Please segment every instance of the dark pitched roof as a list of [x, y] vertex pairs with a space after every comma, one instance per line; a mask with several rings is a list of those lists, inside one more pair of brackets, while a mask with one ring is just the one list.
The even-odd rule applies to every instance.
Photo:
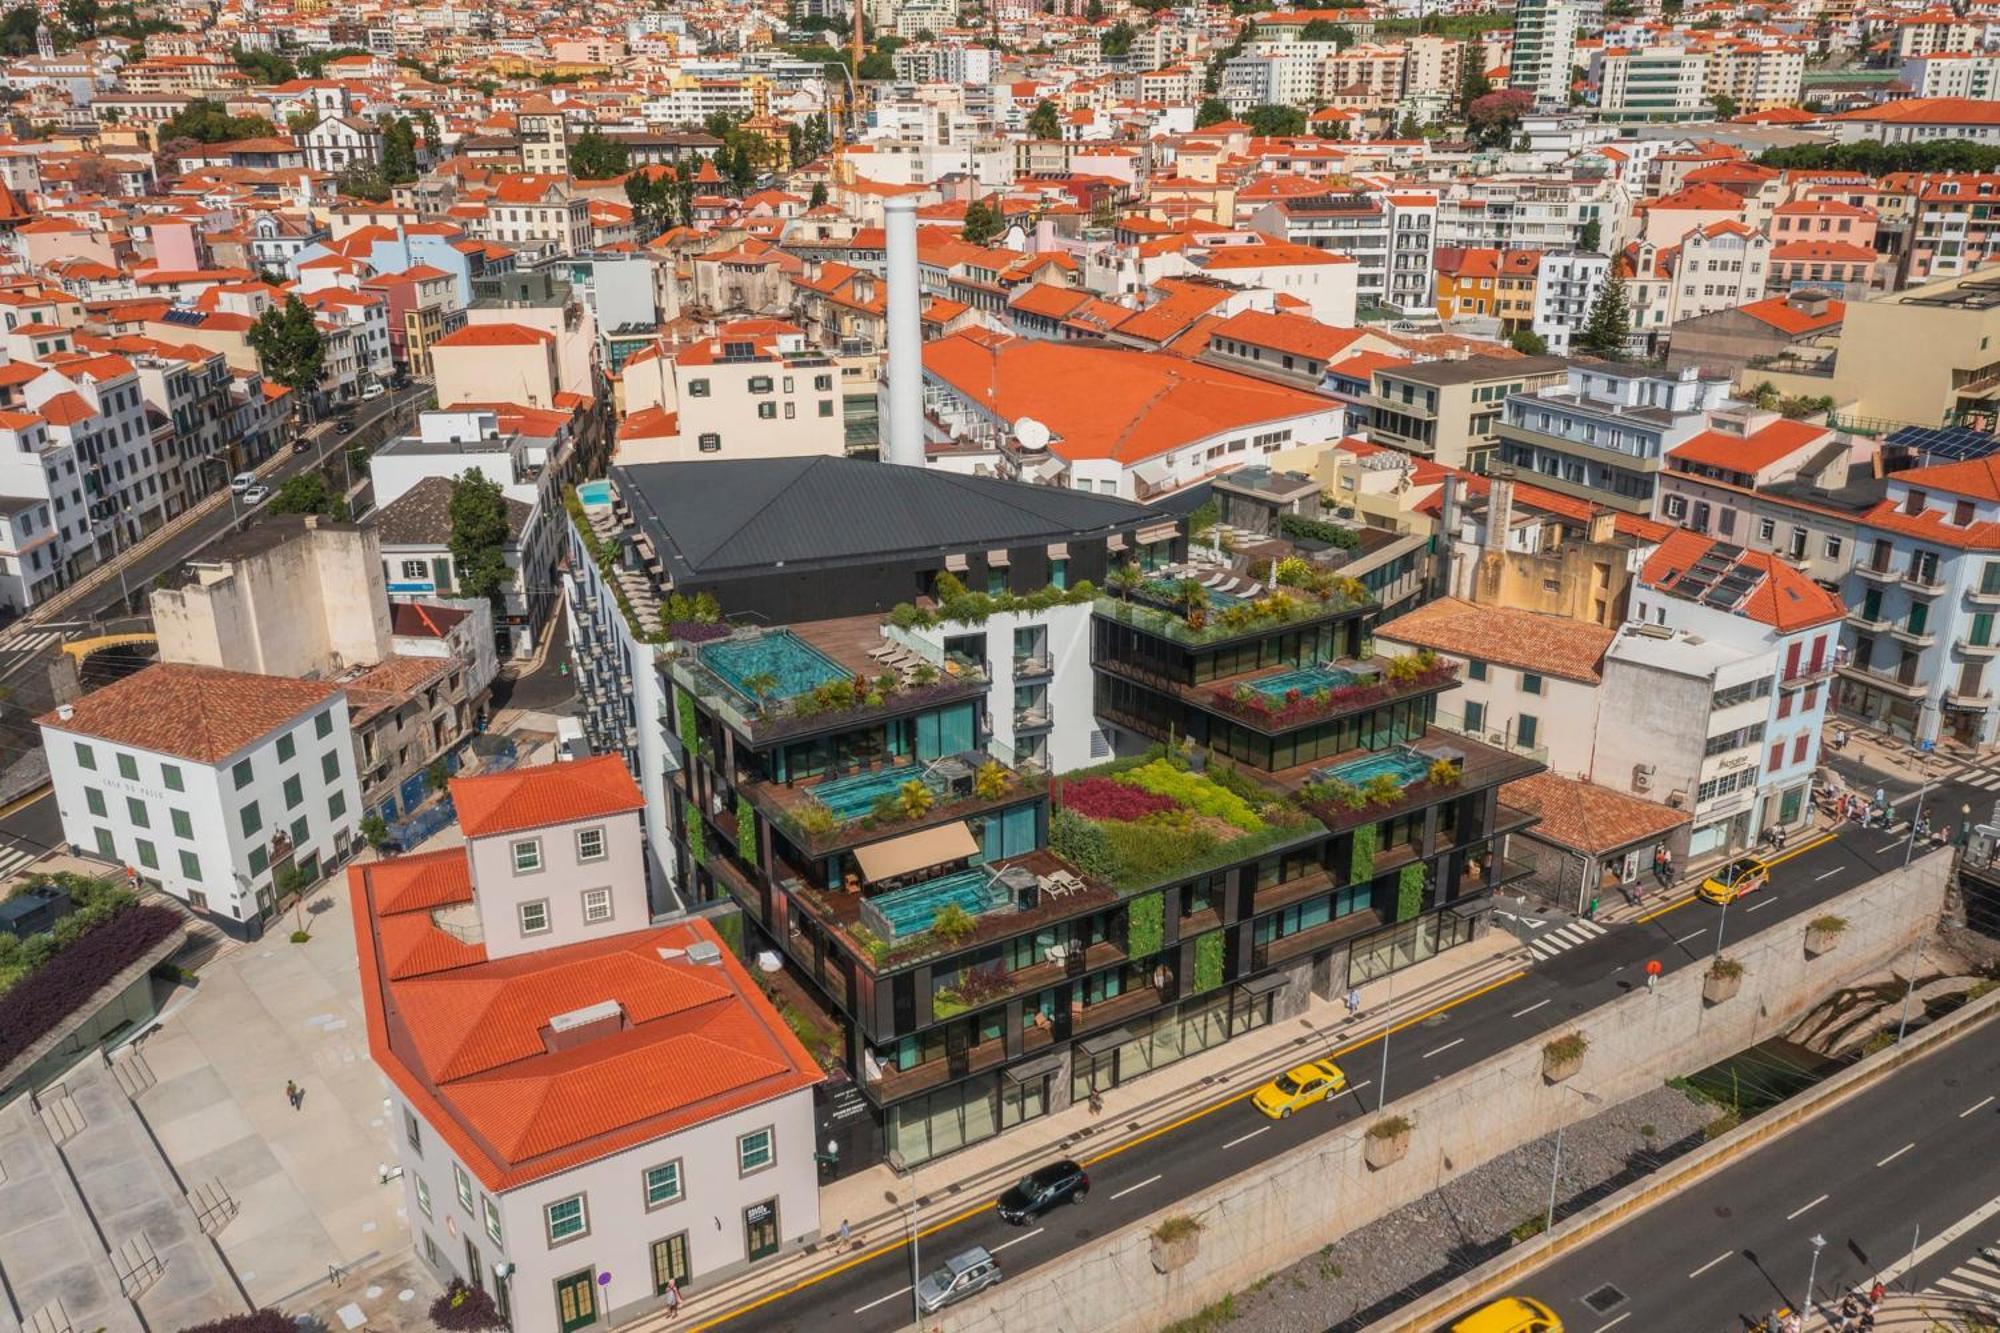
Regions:
[[808, 459], [746, 460], [628, 465], [614, 470], [620, 491], [679, 577], [715, 576], [735, 570], [766, 569], [775, 564], [828, 566], [915, 552], [964, 552], [1103, 534], [1167, 516], [1155, 509], [1111, 496], [855, 459], [821, 457]]
[[[377, 514], [375, 524], [380, 542], [385, 545], [442, 545], [448, 541], [451, 528], [450, 511], [453, 483], [449, 478], [429, 477], [420, 481]], [[519, 541], [532, 510], [529, 505], [509, 497], [503, 497], [510, 538]]]

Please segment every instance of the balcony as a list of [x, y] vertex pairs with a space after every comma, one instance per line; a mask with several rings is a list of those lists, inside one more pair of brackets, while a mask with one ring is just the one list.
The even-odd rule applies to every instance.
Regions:
[[1945, 707], [1953, 708], [1983, 710], [1991, 706], [1994, 701], [1994, 695], [1990, 688], [1982, 687], [1976, 694], [1961, 689], [1948, 689], [1943, 695]]
[[1906, 623], [1891, 625], [1890, 633], [1896, 640], [1914, 648], [1927, 648], [1936, 642], [1937, 636], [1934, 630], [1928, 628], [1913, 629]]
[[1308, 955], [1320, 949], [1375, 929], [1384, 924], [1381, 915], [1373, 909], [1364, 909], [1307, 928], [1301, 931], [1254, 946], [1252, 956], [1254, 969], [1260, 970]]
[[1051, 712], [1046, 703], [1040, 703], [1017, 709], [1014, 714], [1014, 726], [1016, 734], [1049, 729], [1052, 725]]
[[1846, 614], [1846, 622], [1860, 630], [1874, 634], [1890, 633], [1899, 623], [1884, 613], [1878, 608], [1872, 617], [1864, 607], [1850, 607]]
[[958, 1078], [996, 1067], [1006, 1061], [1005, 1040], [998, 1038], [972, 1044], [960, 1055], [925, 1062], [907, 1070], [884, 1067], [879, 1078], [868, 1081], [866, 1086], [879, 1104], [887, 1104]]
[[1927, 682], [1913, 677], [1907, 680], [1889, 672], [1851, 663], [1841, 663], [1837, 669], [1840, 674], [1850, 679], [1911, 699], [1921, 698], [1928, 690]]
[[1903, 574], [1902, 581], [1905, 586], [1916, 592], [1929, 595], [1936, 595], [1944, 591], [1944, 584], [1936, 568], [1926, 571], [1912, 565]]
[[1989, 588], [1980, 587], [1967, 589], [1965, 594], [1967, 601], [1976, 606], [1991, 607], [2000, 607], [2000, 588]]
[[1902, 581], [1903, 573], [1884, 562], [1878, 562], [1868, 565], [1855, 565], [1855, 573], [1865, 580], [1885, 586], [1894, 586]]
[[1018, 656], [1014, 659], [1013, 670], [1016, 680], [1046, 677], [1052, 674], [1052, 660], [1045, 654], [1040, 655]]
[[1967, 657], [1990, 658], [2000, 654], [2000, 643], [1978, 643], [1962, 638], [1954, 641], [1953, 648], [1960, 654]]

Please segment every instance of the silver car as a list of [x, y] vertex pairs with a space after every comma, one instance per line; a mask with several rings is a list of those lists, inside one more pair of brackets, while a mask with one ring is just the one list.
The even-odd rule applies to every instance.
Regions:
[[946, 1260], [944, 1264], [923, 1277], [917, 1288], [918, 1303], [926, 1314], [962, 1300], [999, 1282], [1003, 1276], [996, 1259], [984, 1248], [975, 1246]]

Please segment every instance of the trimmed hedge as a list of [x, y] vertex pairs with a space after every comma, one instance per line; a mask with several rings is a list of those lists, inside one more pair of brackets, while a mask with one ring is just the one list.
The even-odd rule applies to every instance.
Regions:
[[95, 993], [181, 926], [182, 918], [176, 910], [156, 905], [133, 905], [80, 936], [47, 963], [0, 996], [0, 1066], [10, 1062], [80, 1009]]

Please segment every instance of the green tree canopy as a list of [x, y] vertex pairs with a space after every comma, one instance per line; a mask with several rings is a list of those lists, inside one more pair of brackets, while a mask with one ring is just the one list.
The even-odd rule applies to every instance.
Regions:
[[159, 137], [161, 142], [179, 139], [208, 144], [271, 135], [276, 132], [271, 122], [260, 116], [231, 116], [222, 103], [209, 99], [194, 99], [160, 126]]
[[1610, 359], [1623, 357], [1630, 332], [1629, 310], [1623, 279], [1614, 272], [1607, 279], [1588, 312], [1584, 329], [1576, 336], [1575, 345], [1578, 350]]
[[965, 240], [974, 244], [985, 245], [1003, 232], [1005, 224], [998, 210], [981, 200], [973, 200], [966, 209], [962, 234]]
[[1601, 222], [1596, 217], [1586, 221], [1580, 230], [1579, 249], [1597, 254], [1600, 249], [1602, 234]]
[[1270, 137], [1296, 137], [1306, 132], [1306, 117], [1304, 112], [1294, 107], [1272, 104], [1253, 107], [1244, 118], [1254, 135]]
[[1784, 170], [1849, 170], [1876, 176], [1897, 172], [1959, 172], [1988, 173], [2000, 168], [2000, 148], [1960, 139], [1915, 143], [1886, 144], [1870, 140], [1836, 144], [1805, 144], [1768, 150], [1756, 159], [1762, 164]]
[[418, 178], [415, 127], [408, 117], [395, 117], [387, 120], [383, 126], [384, 142], [381, 166], [381, 174], [385, 183], [391, 185], [413, 182]]
[[1325, 19], [1313, 19], [1300, 29], [1299, 40], [1310, 41], [1330, 41], [1336, 43], [1338, 49], [1345, 50], [1355, 42], [1355, 36], [1351, 28], [1334, 21]]
[[319, 514], [344, 522], [350, 517], [346, 499], [334, 492], [321, 472], [306, 472], [289, 477], [279, 488], [266, 509], [272, 513]]
[[593, 129], [584, 131], [571, 143], [569, 154], [572, 175], [582, 180], [601, 180], [624, 175], [630, 169], [629, 152], [626, 146]]
[[1058, 110], [1052, 100], [1042, 99], [1027, 118], [1026, 126], [1028, 134], [1033, 138], [1051, 140], [1062, 137]]
[[1200, 128], [1230, 120], [1230, 110], [1226, 102], [1219, 98], [1210, 96], [1204, 99], [1198, 107], [1195, 118], [1195, 127]]
[[271, 84], [283, 83], [297, 77], [297, 70], [292, 62], [276, 52], [266, 51], [251, 51], [237, 45], [231, 52], [235, 65], [257, 82]]
[[1481, 96], [1469, 104], [1466, 111], [1469, 124], [1478, 142], [1490, 147], [1504, 147], [1510, 143], [1523, 116], [1533, 109], [1533, 96], [1524, 90], [1510, 89]]
[[1102, 54], [1107, 57], [1120, 57], [1129, 53], [1136, 35], [1136, 31], [1129, 22], [1121, 19], [1101, 35], [1100, 44]]
[[824, 181], [816, 181], [813, 185], [809, 199], [809, 208], [816, 209], [825, 206], [828, 202], [828, 194], [827, 187]]
[[1523, 329], [1514, 333], [1510, 339], [1510, 344], [1514, 350], [1529, 356], [1544, 356], [1548, 350], [1546, 340], [1540, 335], [1529, 329]]
[[498, 483], [487, 479], [479, 468], [474, 468], [455, 481], [449, 506], [450, 528], [448, 546], [454, 566], [458, 594], [468, 597], [484, 597], [497, 602], [512, 578], [503, 556], [508, 534], [505, 503]]
[[856, 74], [857, 78], [864, 81], [892, 81], [897, 76], [892, 56], [879, 50], [869, 52], [864, 56]]
[[249, 331], [247, 341], [258, 355], [265, 377], [294, 390], [316, 384], [323, 366], [325, 353], [324, 340], [311, 311], [294, 295], [289, 294], [283, 306], [267, 309]]

